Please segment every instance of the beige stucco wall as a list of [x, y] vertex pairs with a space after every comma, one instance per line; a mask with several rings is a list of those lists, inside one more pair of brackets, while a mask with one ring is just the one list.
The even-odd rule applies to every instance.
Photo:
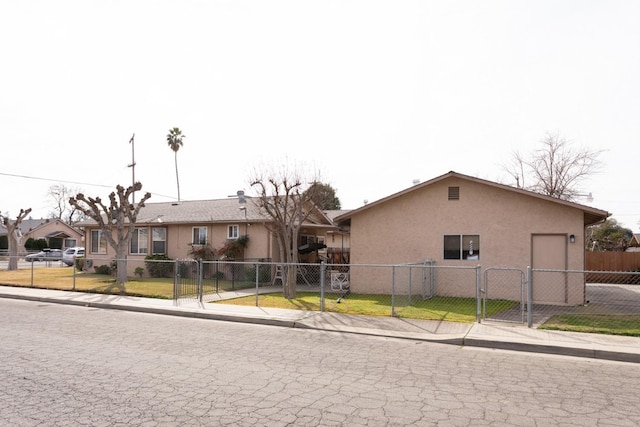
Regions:
[[[583, 212], [579, 209], [473, 181], [451, 177], [419, 188], [354, 214], [351, 221], [351, 264], [390, 264], [414, 262], [426, 259], [434, 260], [437, 266], [470, 267], [480, 265], [484, 268], [493, 267], [513, 267], [525, 270], [531, 264], [532, 234], [559, 234], [576, 236], [576, 243], [567, 243], [567, 269], [584, 269], [584, 241]], [[480, 259], [473, 261], [444, 259], [444, 235], [480, 235]], [[353, 269], [351, 276], [351, 285], [354, 292], [389, 292], [389, 271], [378, 269]], [[462, 286], [466, 296], [475, 296], [475, 287], [463, 286], [458, 276], [451, 271], [442, 270], [439, 275], [438, 288], [450, 290]], [[448, 190], [450, 186], [460, 186], [460, 200], [448, 200]], [[581, 289], [571, 293], [573, 302], [581, 300], [583, 294]], [[461, 270], [459, 274], [469, 274]]]
[[[187, 259], [192, 246], [193, 227], [207, 227], [207, 237], [212, 248], [219, 249], [225, 244], [226, 240], [228, 227], [232, 223], [220, 223], [218, 224], [165, 224], [161, 226], [167, 228], [167, 256], [172, 259]], [[245, 253], [245, 259], [268, 258], [273, 258], [277, 251], [274, 252], [273, 241], [270, 233], [262, 223], [255, 223], [246, 227], [246, 232], [250, 238]], [[107, 254], [97, 254], [91, 252], [91, 229], [87, 227], [86, 234], [87, 238], [86, 251], [86, 257], [94, 260], [94, 265], [108, 265], [115, 256], [115, 251], [107, 245]], [[133, 276], [136, 267], [144, 267], [144, 258], [148, 255], [127, 254], [128, 261], [127, 270], [129, 276]], [[239, 224], [241, 236], [245, 233], [245, 224]], [[148, 236], [151, 237], [151, 229]], [[151, 240], [148, 247], [151, 248]]]

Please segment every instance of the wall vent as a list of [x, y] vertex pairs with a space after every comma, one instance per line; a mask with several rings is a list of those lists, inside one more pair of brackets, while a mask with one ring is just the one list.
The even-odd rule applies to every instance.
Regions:
[[459, 200], [460, 198], [460, 187], [456, 186], [454, 187], [449, 187], [448, 190], [448, 200]]

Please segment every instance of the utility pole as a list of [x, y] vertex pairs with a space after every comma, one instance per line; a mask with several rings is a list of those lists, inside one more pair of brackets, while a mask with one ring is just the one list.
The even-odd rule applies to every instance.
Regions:
[[[134, 133], [131, 138], [129, 142], [131, 144], [132, 148], [132, 162], [127, 166], [132, 168], [132, 186], [135, 185], [135, 165], [136, 165], [134, 157], [134, 143], [135, 133]], [[135, 205], [135, 192], [136, 191], [132, 192], [132, 205]]]

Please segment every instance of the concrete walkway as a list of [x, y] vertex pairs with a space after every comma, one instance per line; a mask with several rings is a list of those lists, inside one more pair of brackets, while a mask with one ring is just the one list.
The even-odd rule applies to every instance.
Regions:
[[[43, 302], [75, 305], [216, 320], [264, 324], [287, 327], [303, 328], [418, 340], [458, 345], [575, 356], [591, 358], [640, 363], [640, 337], [633, 337], [540, 330], [517, 324], [490, 322], [468, 324], [440, 321], [433, 321], [374, 316], [349, 315], [326, 312], [305, 311], [206, 303], [190, 300], [173, 301], [160, 299], [16, 287], [0, 286], [0, 298], [20, 299]], [[225, 292], [212, 300], [241, 296], [241, 293]]]

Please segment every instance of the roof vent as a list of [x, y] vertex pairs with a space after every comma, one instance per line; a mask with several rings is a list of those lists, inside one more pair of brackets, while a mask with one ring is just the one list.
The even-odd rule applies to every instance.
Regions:
[[448, 200], [459, 200], [460, 198], [460, 187], [456, 186], [454, 187], [448, 187]]

